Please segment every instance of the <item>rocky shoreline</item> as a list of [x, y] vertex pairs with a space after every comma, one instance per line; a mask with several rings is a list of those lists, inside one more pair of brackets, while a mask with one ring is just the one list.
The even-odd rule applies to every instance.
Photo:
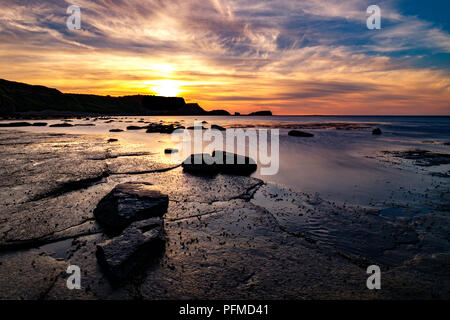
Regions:
[[[449, 217], [431, 212], [424, 216], [400, 216], [361, 207], [337, 205], [318, 196], [281, 188], [250, 177], [223, 173], [207, 176], [192, 174], [152, 153], [130, 144], [110, 143], [102, 136], [31, 133], [7, 130], [0, 132], [1, 164], [0, 199], [0, 299], [168, 299], [390, 299], [431, 298], [448, 299], [450, 278], [444, 271], [450, 267], [448, 244]], [[156, 218], [146, 214], [130, 224], [123, 225], [117, 233], [111, 235], [95, 213], [101, 202], [114, 190], [130, 191], [124, 184], [150, 186], [167, 197], [167, 208], [159, 210]], [[377, 293], [366, 289], [366, 268], [372, 264], [381, 265], [383, 272], [383, 289]], [[66, 286], [68, 265], [78, 265], [81, 270], [82, 290], [68, 290]], [[131, 272], [127, 272], [129, 257], [143, 248], [145, 262]], [[159, 252], [150, 245], [156, 239], [161, 239]], [[110, 272], [122, 277], [119, 284], [111, 280]], [[111, 261], [111, 251], [114, 258], [121, 257], [114, 266]], [[120, 246], [121, 240], [135, 245]]]

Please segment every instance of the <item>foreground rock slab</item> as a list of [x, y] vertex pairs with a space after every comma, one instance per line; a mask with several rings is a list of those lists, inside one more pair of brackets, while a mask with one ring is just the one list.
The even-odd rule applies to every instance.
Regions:
[[435, 166], [446, 165], [450, 164], [450, 154], [446, 153], [434, 152], [427, 150], [415, 149], [417, 150], [395, 151], [383, 151], [384, 154], [391, 155], [396, 158], [415, 161], [414, 162], [415, 165], [425, 167]]
[[96, 254], [98, 262], [105, 270], [108, 275], [114, 280], [125, 280], [131, 274], [135, 274], [138, 269], [144, 265], [152, 258], [155, 258], [161, 251], [164, 245], [163, 230], [163, 220], [159, 218], [153, 218], [147, 220], [136, 222], [130, 225], [120, 236], [97, 245], [97, 249]]
[[153, 217], [162, 217], [167, 210], [169, 199], [167, 195], [163, 194], [153, 186], [147, 183], [125, 183], [118, 185], [106, 196], [100, 201], [97, 207], [94, 211], [94, 215], [99, 223], [111, 233], [119, 233], [133, 222], [147, 219]]

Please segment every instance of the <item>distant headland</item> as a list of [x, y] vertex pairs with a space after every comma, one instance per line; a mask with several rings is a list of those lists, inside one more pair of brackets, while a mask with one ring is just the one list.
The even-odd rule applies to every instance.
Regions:
[[[50, 117], [82, 115], [177, 115], [193, 115], [200, 116], [204, 115], [223, 116], [228, 116], [232, 114], [225, 110], [218, 110], [206, 111], [196, 103], [186, 103], [183, 97], [166, 97], [147, 95], [135, 95], [115, 97], [86, 94], [63, 93], [56, 89], [38, 85], [32, 85], [0, 79], [0, 116], [5, 117], [19, 117], [23, 116]], [[250, 114], [251, 115], [271, 115], [271, 111], [263, 111]]]

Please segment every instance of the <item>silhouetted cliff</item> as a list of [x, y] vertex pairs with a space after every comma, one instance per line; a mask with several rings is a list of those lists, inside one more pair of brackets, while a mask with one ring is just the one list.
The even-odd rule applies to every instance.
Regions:
[[[56, 89], [4, 80], [0, 78], [0, 116], [11, 115], [29, 114], [52, 115], [72, 113], [75, 114], [103, 114], [110, 115], [114, 114], [131, 115], [206, 115], [211, 114], [204, 110], [196, 103], [186, 103], [184, 99], [179, 97], [165, 97], [145, 95], [138, 95], [118, 97], [104, 96], [85, 94], [66, 94], [61, 92]], [[227, 112], [220, 111], [220, 115], [227, 115]], [[217, 111], [213, 111], [210, 113], [215, 115]]]

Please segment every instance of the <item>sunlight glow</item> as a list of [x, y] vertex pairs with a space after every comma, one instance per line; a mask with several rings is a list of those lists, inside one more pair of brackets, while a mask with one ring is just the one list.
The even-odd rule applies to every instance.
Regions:
[[172, 80], [158, 80], [156, 81], [152, 81], [150, 85], [150, 90], [154, 92], [159, 96], [174, 97], [178, 96], [182, 91], [180, 88], [180, 85], [178, 81]]

